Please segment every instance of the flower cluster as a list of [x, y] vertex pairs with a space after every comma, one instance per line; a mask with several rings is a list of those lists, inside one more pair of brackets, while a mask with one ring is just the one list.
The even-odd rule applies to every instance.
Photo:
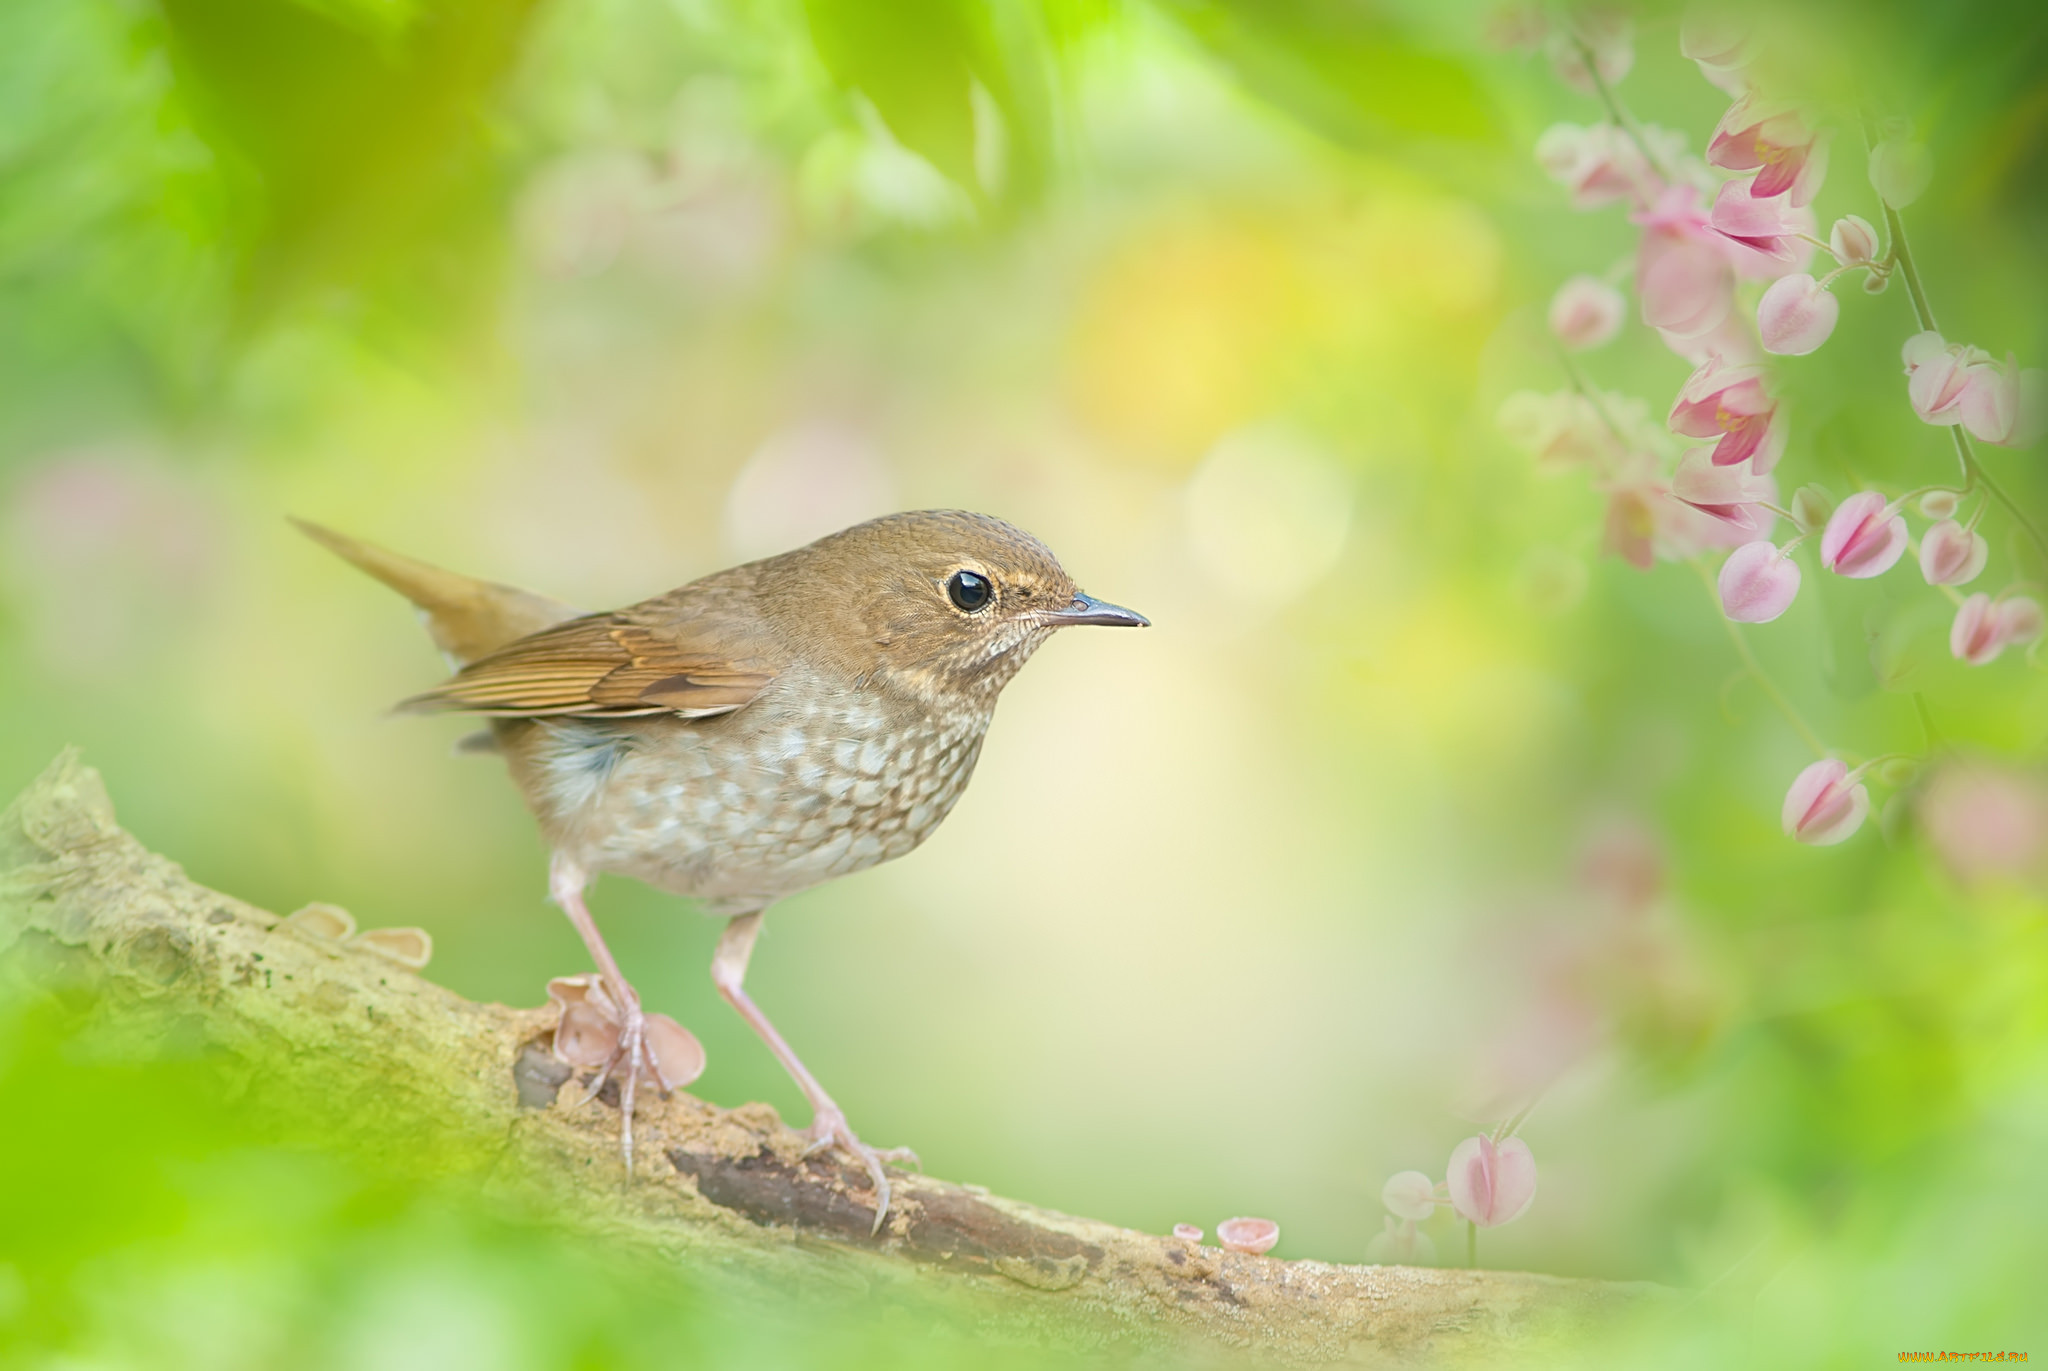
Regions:
[[1519, 1219], [1533, 1203], [1537, 1180], [1536, 1165], [1527, 1143], [1503, 1129], [1507, 1136], [1482, 1134], [1463, 1140], [1453, 1149], [1446, 1168], [1447, 1180], [1440, 1185], [1420, 1171], [1403, 1171], [1387, 1179], [1381, 1197], [1388, 1212], [1384, 1231], [1371, 1239], [1367, 1259], [1378, 1263], [1429, 1264], [1435, 1260], [1434, 1242], [1417, 1226], [1431, 1217], [1439, 1206], [1447, 1205], [1461, 1218], [1478, 1227], [1491, 1228]]
[[[1811, 540], [1822, 572], [1856, 580], [1882, 576], [1915, 550], [1923, 580], [1956, 603], [1949, 647], [1955, 659], [1976, 667], [2043, 637], [2043, 609], [2015, 583], [1996, 593], [1958, 593], [1985, 572], [1990, 548], [1978, 528], [1994, 495], [2013, 507], [1975, 460], [1964, 435], [1996, 446], [2027, 446], [2048, 429], [2048, 376], [1935, 332], [1896, 214], [1924, 191], [1933, 168], [1908, 130], [1886, 125], [1869, 152], [1870, 179], [1893, 242], [1860, 215], [1839, 217], [1822, 242], [1811, 207], [1828, 174], [1830, 132], [1810, 111], [1761, 88], [1753, 76], [1754, 38], [1741, 26], [1692, 16], [1681, 28], [1680, 50], [1733, 99], [1694, 159], [1682, 134], [1634, 122], [1609, 89], [1633, 65], [1626, 26], [1567, 19], [1559, 32], [1576, 63], [1551, 58], [1565, 81], [1602, 98], [1606, 122], [1554, 125], [1536, 143], [1536, 162], [1583, 210], [1621, 204], [1641, 231], [1634, 255], [1602, 276], [1574, 275], [1555, 294], [1548, 319], [1574, 387], [1550, 396], [1517, 393], [1501, 409], [1502, 430], [1548, 468], [1584, 464], [1607, 501], [1605, 549], [1641, 569], [1727, 547], [1716, 581], [1722, 612], [1734, 623], [1770, 623], [1786, 613], [1802, 588], [1797, 549]], [[1926, 424], [1953, 427], [1964, 476], [1960, 487], [1928, 486], [1895, 496], [1865, 488], [1838, 500], [1821, 485], [1805, 485], [1781, 508], [1774, 477], [1793, 431], [1768, 358], [1810, 355], [1829, 340], [1842, 318], [1836, 282], [1859, 273], [1867, 293], [1883, 292], [1896, 272], [1905, 276], [1922, 329], [1902, 346], [1907, 401]], [[1632, 277], [1641, 321], [1693, 367], [1666, 414], [1668, 439], [1644, 433], [1642, 403], [1594, 389], [1571, 357], [1617, 337], [1628, 309], [1617, 284]], [[1869, 809], [1860, 769], [1829, 759], [1804, 770], [1785, 799], [1784, 829], [1804, 843], [1833, 843], [1851, 836]], [[1928, 522], [1916, 542], [1906, 513], [1915, 503]], [[1819, 252], [1835, 264], [1817, 278], [1808, 269]], [[1785, 542], [1772, 536], [1779, 517], [1791, 525]]]

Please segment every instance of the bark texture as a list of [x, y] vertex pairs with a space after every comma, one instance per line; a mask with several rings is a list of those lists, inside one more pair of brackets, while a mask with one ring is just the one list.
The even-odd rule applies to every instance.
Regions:
[[1237, 1254], [1047, 1211], [925, 1176], [902, 1174], [887, 1225], [872, 1235], [873, 1193], [858, 1169], [802, 1154], [802, 1141], [764, 1104], [724, 1109], [683, 1094], [643, 1104], [639, 1173], [627, 1184], [618, 1155], [616, 1110], [601, 1101], [570, 1109], [583, 1089], [544, 1048], [554, 1012], [470, 1002], [406, 969], [367, 942], [336, 942], [313, 921], [289, 921], [198, 885], [119, 828], [98, 774], [67, 752], [0, 815], [0, 993], [78, 993], [102, 1028], [141, 1048], [198, 1046], [230, 1064], [248, 1102], [300, 1136], [338, 1136], [409, 1173], [446, 1177], [648, 1259], [677, 1264], [737, 1300], [883, 1301], [937, 1317], [968, 1319], [987, 1336], [1079, 1350], [1130, 1347], [1194, 1364], [1241, 1361], [1368, 1366], [1508, 1361], [1564, 1346], [1612, 1319], [1668, 1308], [1672, 1294], [1659, 1288], [1497, 1271], [1342, 1265]]

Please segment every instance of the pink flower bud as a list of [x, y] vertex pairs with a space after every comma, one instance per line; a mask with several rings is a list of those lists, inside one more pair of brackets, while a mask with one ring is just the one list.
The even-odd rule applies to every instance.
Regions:
[[1393, 1214], [1401, 1218], [1418, 1221], [1427, 1219], [1435, 1212], [1435, 1184], [1422, 1172], [1410, 1170], [1397, 1173], [1388, 1179], [1383, 1188], [1382, 1195], [1383, 1204]]
[[1725, 615], [1734, 622], [1769, 623], [1782, 615], [1796, 597], [1802, 576], [1796, 563], [1768, 540], [1747, 543], [1733, 552], [1723, 566], [1717, 582]]
[[1957, 511], [1960, 501], [1958, 494], [1952, 490], [1935, 490], [1923, 495], [1919, 503], [1919, 511], [1924, 516], [1936, 521], [1951, 519]]
[[1909, 138], [1886, 138], [1873, 147], [1869, 155], [1868, 168], [1871, 185], [1885, 203], [1893, 209], [1903, 209], [1919, 198], [1930, 182], [1933, 170], [1931, 157], [1925, 145]]
[[1880, 492], [1864, 491], [1844, 499], [1829, 521], [1822, 538], [1821, 561], [1825, 569], [1847, 577], [1861, 579], [1877, 576], [1890, 569], [1904, 553], [1908, 539], [1906, 522], [1888, 505]]
[[2042, 606], [2031, 597], [2013, 596], [2002, 601], [1997, 612], [2000, 634], [2005, 642], [2018, 645], [2031, 644], [2042, 636], [2044, 629], [2044, 618]]
[[1801, 771], [1788, 791], [1782, 813], [1783, 832], [1810, 846], [1836, 845], [1854, 834], [1867, 816], [1870, 801], [1866, 787], [1854, 781], [1844, 763], [1833, 758], [1814, 763]]
[[1876, 262], [1881, 246], [1876, 231], [1869, 222], [1856, 215], [1848, 215], [1835, 221], [1829, 236], [1830, 250], [1841, 265], [1856, 265]]
[[1981, 761], [1960, 759], [1942, 765], [1922, 790], [1917, 807], [1921, 828], [1938, 853], [1961, 880], [1972, 883], [1988, 880], [2041, 880], [2048, 875], [2048, 787], [2038, 769], [2009, 769]]
[[1931, 585], [1961, 585], [1969, 582], [1982, 572], [1988, 558], [1988, 544], [1982, 536], [1964, 528], [1951, 518], [1932, 525], [1922, 539], [1919, 559], [1924, 578]]
[[1909, 400], [1916, 413], [1926, 422], [1945, 426], [1961, 423], [1960, 401], [1969, 377], [1968, 366], [1977, 359], [1988, 360], [1988, 355], [1973, 349], [1949, 345], [1938, 332], [1924, 331], [1910, 337], [1902, 347], [1902, 356], [1909, 384]]
[[2000, 631], [1999, 617], [1988, 594], [1980, 592], [1966, 598], [1953, 621], [1950, 639], [1951, 652], [1954, 657], [1970, 665], [1984, 665], [1996, 659], [2005, 647], [2005, 641]]
[[1262, 1254], [1268, 1251], [1277, 1243], [1279, 1228], [1275, 1221], [1253, 1217], [1235, 1217], [1218, 1224], [1217, 1233], [1220, 1246], [1229, 1251], [1251, 1254]]
[[1834, 331], [1841, 307], [1836, 297], [1808, 274], [1787, 275], [1772, 284], [1762, 296], [1758, 311], [1759, 334], [1765, 351], [1781, 355], [1807, 355], [1820, 347]]
[[1695, 6], [1689, 7], [1681, 23], [1680, 49], [1683, 56], [1696, 62], [1707, 80], [1730, 95], [1740, 96], [1746, 92], [1747, 83], [1742, 71], [1752, 55], [1748, 26], [1724, 15], [1707, 13]]
[[1199, 1244], [1204, 1236], [1204, 1230], [1198, 1226], [1186, 1223], [1177, 1223], [1172, 1230], [1172, 1236], [1183, 1241]]
[[1570, 278], [1557, 290], [1550, 307], [1548, 321], [1552, 332], [1565, 347], [1572, 350], [1583, 350], [1598, 347], [1612, 340], [1620, 328], [1627, 305], [1619, 291], [1590, 275], [1580, 274]]
[[1498, 1144], [1484, 1134], [1464, 1140], [1453, 1150], [1447, 1169], [1447, 1185], [1455, 1213], [1481, 1227], [1493, 1227], [1518, 1219], [1533, 1201], [1537, 1182], [1536, 1164], [1525, 1141], [1512, 1137]]

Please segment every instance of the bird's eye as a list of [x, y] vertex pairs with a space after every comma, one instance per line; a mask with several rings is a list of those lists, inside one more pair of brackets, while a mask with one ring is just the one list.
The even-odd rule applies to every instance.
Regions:
[[993, 600], [994, 590], [989, 579], [973, 571], [959, 570], [947, 581], [947, 592], [952, 603], [961, 610], [972, 613], [984, 608]]

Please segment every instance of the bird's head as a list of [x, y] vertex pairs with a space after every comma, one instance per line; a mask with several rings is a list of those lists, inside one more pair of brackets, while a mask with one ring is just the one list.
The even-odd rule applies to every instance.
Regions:
[[760, 564], [760, 585], [784, 634], [851, 675], [938, 702], [993, 697], [1043, 641], [1059, 628], [1083, 625], [1148, 627], [1144, 616], [1083, 594], [1043, 542], [1004, 521], [975, 513], [941, 510], [895, 514], [862, 523]]

